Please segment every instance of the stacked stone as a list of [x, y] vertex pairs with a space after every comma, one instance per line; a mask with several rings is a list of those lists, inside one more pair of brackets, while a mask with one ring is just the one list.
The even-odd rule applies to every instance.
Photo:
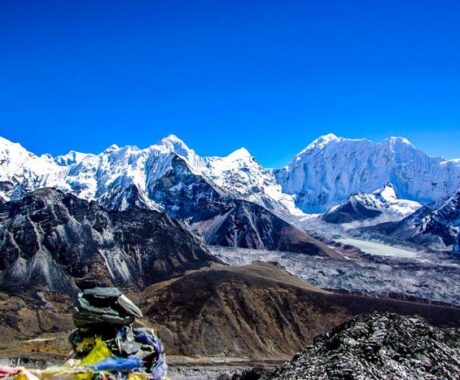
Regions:
[[161, 379], [165, 373], [166, 365], [161, 342], [150, 328], [135, 326], [136, 318], [142, 318], [142, 311], [127, 297], [116, 288], [106, 288], [96, 287], [90, 289], [86, 289], [78, 296], [78, 305], [73, 315], [74, 323], [77, 328], [71, 335], [69, 339], [73, 349], [72, 358], [85, 364], [91, 364], [94, 369], [112, 371], [143, 371], [149, 374], [148, 378]]

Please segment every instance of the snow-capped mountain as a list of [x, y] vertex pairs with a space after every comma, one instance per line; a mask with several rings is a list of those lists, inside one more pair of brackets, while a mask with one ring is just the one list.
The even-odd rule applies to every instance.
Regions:
[[[354, 210], [353, 218], [361, 218], [369, 213], [380, 219], [379, 212], [392, 217], [384, 221], [401, 219], [418, 206], [404, 199], [426, 203], [445, 198], [460, 188], [460, 160], [448, 160], [430, 157], [418, 150], [404, 138], [390, 138], [379, 143], [341, 138], [331, 134], [321, 137], [310, 144], [284, 169], [274, 170], [262, 167], [246, 149], [241, 148], [225, 157], [201, 157], [176, 136], [171, 135], [144, 149], [133, 146], [111, 146], [99, 154], [88, 154], [72, 151], [65, 155], [53, 158], [49, 155], [36, 156], [19, 145], [0, 138], [0, 200], [17, 199], [29, 191], [44, 187], [53, 187], [87, 200], [96, 200], [107, 209], [125, 210], [133, 205], [150, 209], [163, 209], [173, 216], [191, 223], [204, 222], [206, 212], [211, 219], [225, 211], [232, 200], [252, 201], [292, 224], [305, 219], [307, 211], [322, 211], [334, 205], [340, 205], [327, 212], [342, 211], [344, 207], [352, 207], [347, 198], [358, 208], [365, 207], [363, 216]], [[393, 193], [387, 188], [374, 192], [392, 182]], [[402, 199], [396, 201], [394, 191]]]
[[162, 205], [152, 203], [151, 190], [171, 167], [171, 161], [176, 157], [183, 159], [188, 169], [193, 173], [203, 178], [215, 188], [235, 198], [248, 200], [263, 206], [287, 218], [304, 214], [294, 205], [294, 197], [283, 193], [271, 170], [263, 168], [249, 153], [246, 149], [242, 148], [225, 157], [200, 157], [181, 140], [174, 135], [170, 135], [156, 144], [144, 149], [133, 146], [120, 147], [113, 145], [100, 154], [86, 154], [73, 151], [65, 155], [54, 158], [48, 155], [37, 157], [19, 145], [4, 139], [0, 140], [0, 158], [1, 180], [0, 195], [7, 200], [13, 195], [44, 187], [52, 187], [71, 192], [82, 198], [89, 200], [97, 200], [108, 209], [125, 209], [128, 203], [120, 194], [125, 191], [131, 192], [134, 185], [138, 190], [138, 195], [143, 199], [139, 201], [151, 208], [158, 208]]
[[11, 144], [31, 161], [44, 160], [45, 165], [39, 166], [40, 170], [29, 170], [27, 161], [15, 162], [25, 174], [4, 177], [10, 185], [4, 187], [3, 196], [5, 201], [9, 198], [19, 199], [32, 190], [49, 187], [72, 193], [85, 200], [95, 200], [107, 210], [127, 210], [134, 206], [147, 209], [163, 210], [169, 215], [183, 221], [207, 243], [263, 249], [282, 249], [312, 254], [324, 254], [328, 249], [304, 232], [292, 226], [273, 213], [272, 210], [288, 216], [304, 214], [294, 207], [293, 197], [282, 194], [280, 186], [276, 184], [272, 171], [261, 167], [245, 149], [240, 149], [226, 157], [200, 157], [182, 141], [175, 136], [168, 136], [156, 144], [144, 149], [131, 146], [121, 147], [113, 145], [98, 155], [73, 153], [55, 158], [34, 156], [18, 145]]
[[400, 221], [395, 223], [386, 223], [363, 229], [364, 233], [373, 234], [373, 236], [379, 234], [384, 237], [425, 246], [438, 250], [452, 250], [457, 241], [460, 230], [460, 190], [456, 193], [444, 200], [421, 208], [412, 214]]
[[20, 185], [22, 189], [27, 191], [46, 186], [46, 182], [58, 182], [60, 178], [64, 176], [65, 171], [57, 165], [53, 158], [49, 155], [37, 156], [28, 151], [19, 144], [0, 137], [0, 199], [5, 200], [9, 199], [12, 194], [14, 194], [16, 186]]
[[241, 148], [225, 157], [208, 157], [203, 160], [202, 172], [215, 184], [234, 197], [244, 199], [261, 205], [288, 219], [295, 217], [303, 216], [303, 212], [295, 206], [294, 196], [283, 193], [281, 187], [276, 181], [273, 170], [264, 168], [255, 160], [245, 148]]
[[295, 196], [297, 206], [305, 212], [322, 212], [328, 208], [344, 201], [352, 194], [363, 192], [369, 193], [391, 181], [399, 197], [424, 203], [440, 200], [460, 188], [460, 160], [448, 160], [428, 156], [416, 148], [406, 139], [399, 137], [392, 137], [378, 143], [363, 139], [348, 139], [329, 134], [317, 139], [300, 152], [288, 166], [276, 172], [277, 182], [280, 183], [284, 192]]
[[330, 208], [321, 218], [328, 223], [350, 223], [355, 221], [359, 221], [373, 219], [380, 223], [384, 221], [398, 221], [411, 214], [422, 206], [417, 202], [397, 198], [394, 187], [390, 182], [382, 188], [376, 190], [371, 193], [360, 193], [352, 195], [345, 202]]

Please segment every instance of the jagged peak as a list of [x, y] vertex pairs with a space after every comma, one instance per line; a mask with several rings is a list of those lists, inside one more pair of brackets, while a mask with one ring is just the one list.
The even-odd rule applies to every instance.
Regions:
[[182, 139], [173, 134], [171, 134], [161, 139], [157, 145], [159, 145], [167, 148], [172, 151], [176, 152], [182, 150], [190, 151], [191, 150]]
[[200, 158], [195, 152], [195, 151], [187, 146], [184, 141], [179, 138], [173, 134], [171, 134], [166, 137], [162, 139], [156, 144], [150, 147], [150, 149], [158, 150], [163, 153], [174, 153], [179, 156], [186, 159], [192, 166], [200, 166]]
[[161, 139], [160, 142], [168, 142], [175, 143], [179, 144], [186, 145], [183, 140], [178, 137], [177, 135], [173, 134], [169, 134], [169, 135]]
[[161, 139], [156, 145], [156, 146], [160, 146], [168, 149], [169, 151], [179, 153], [179, 155], [181, 151], [191, 151], [191, 149], [186, 145], [184, 141], [175, 135], [171, 134]]

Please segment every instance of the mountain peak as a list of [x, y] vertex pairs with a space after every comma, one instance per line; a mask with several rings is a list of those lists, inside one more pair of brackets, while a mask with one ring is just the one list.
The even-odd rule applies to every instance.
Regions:
[[167, 146], [177, 146], [186, 147], [188, 148], [184, 141], [175, 135], [173, 134], [171, 134], [167, 136], [162, 138], [159, 143], [159, 144]]
[[237, 159], [241, 159], [250, 158], [252, 157], [250, 153], [246, 148], [242, 147], [227, 155], [228, 158]]
[[328, 143], [332, 141], [340, 140], [341, 138], [332, 133], [328, 133], [328, 134], [323, 135], [314, 140], [310, 145], [315, 144], [324, 144]]
[[408, 139], [403, 137], [397, 136], [392, 136], [388, 138], [383, 141], [393, 146], [398, 144], [403, 145], [414, 146]]
[[397, 199], [397, 198], [394, 186], [392, 183], [386, 183], [385, 186], [374, 191], [373, 194], [385, 201], [393, 201]]
[[190, 149], [184, 141], [177, 136], [173, 134], [171, 134], [161, 139], [158, 144], [169, 148], [173, 150], [177, 150], [178, 148], [187, 150], [191, 150]]
[[163, 138], [160, 142], [171, 143], [185, 145], [184, 141], [174, 134], [169, 134], [169, 135]]
[[66, 154], [55, 157], [54, 160], [57, 164], [62, 166], [66, 166], [78, 163], [82, 161], [85, 157], [89, 155], [89, 154], [79, 152], [71, 150]]
[[328, 133], [319, 137], [313, 141], [304, 149], [296, 156], [300, 156], [304, 153], [311, 150], [316, 149], [322, 149], [328, 144], [335, 141], [340, 141], [343, 139], [339, 137], [332, 133]]
[[335, 141], [340, 141], [341, 139], [334, 134], [332, 133], [328, 133], [328, 134], [320, 136], [307, 146], [307, 149], [318, 148], [322, 148], [329, 143]]
[[121, 149], [117, 144], [113, 144], [110, 146], [106, 149], [105, 149], [104, 153], [108, 153]]
[[174, 153], [188, 160], [192, 163], [197, 159], [196, 153], [190, 148], [185, 144], [185, 142], [175, 135], [171, 134], [166, 137], [162, 139], [155, 145], [154, 144], [155, 149], [159, 149], [165, 153]]

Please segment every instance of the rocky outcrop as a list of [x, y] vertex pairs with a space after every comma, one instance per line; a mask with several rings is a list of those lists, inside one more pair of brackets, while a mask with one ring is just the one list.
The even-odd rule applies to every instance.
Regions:
[[295, 356], [292, 360], [280, 366], [268, 379], [277, 380], [306, 379], [383, 379], [388, 380], [457, 379], [460, 372], [460, 329], [440, 329], [430, 325], [420, 317], [406, 317], [395, 314], [380, 313], [359, 316], [326, 334], [316, 338], [313, 345]]
[[125, 211], [106, 211], [94, 202], [88, 202], [68, 193], [66, 194], [56, 190], [46, 188], [30, 193], [20, 200], [2, 204], [0, 208], [0, 287], [5, 288], [18, 288], [25, 289], [41, 287], [54, 291], [73, 293], [78, 282], [93, 281], [113, 285], [140, 289], [153, 283], [167, 279], [191, 269], [196, 269], [217, 261], [197, 238], [193, 237], [181, 223], [158, 211], [135, 208], [131, 208]]

